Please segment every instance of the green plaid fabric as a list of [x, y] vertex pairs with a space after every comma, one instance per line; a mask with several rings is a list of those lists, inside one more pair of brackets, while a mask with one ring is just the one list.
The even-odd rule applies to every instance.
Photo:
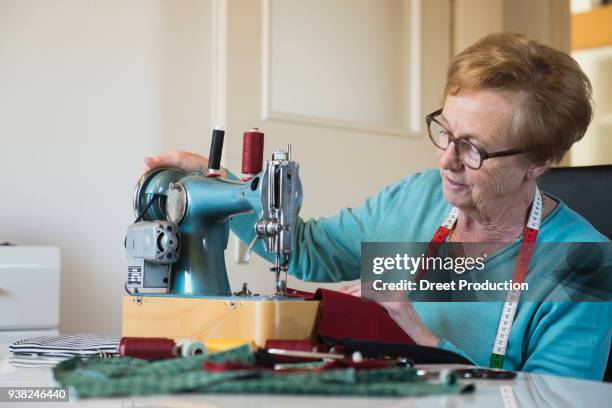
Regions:
[[305, 372], [275, 372], [268, 370], [252, 369], [211, 372], [202, 369], [202, 364], [206, 361], [214, 363], [234, 362], [254, 365], [255, 357], [247, 345], [212, 355], [170, 359], [152, 362], [124, 357], [83, 359], [76, 357], [59, 364], [53, 370], [54, 377], [60, 385], [70, 387], [72, 395], [82, 398], [94, 398], [135, 395], [168, 394], [191, 391], [203, 393], [246, 393], [385, 396], [407, 396], [455, 393], [463, 390], [458, 384], [429, 383], [418, 377], [415, 370], [409, 367], [394, 367], [371, 370], [356, 370], [352, 368]]

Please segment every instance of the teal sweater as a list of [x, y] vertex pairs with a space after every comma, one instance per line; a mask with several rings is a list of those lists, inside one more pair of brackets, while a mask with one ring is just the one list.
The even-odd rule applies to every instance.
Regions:
[[[443, 198], [441, 180], [439, 170], [427, 170], [405, 178], [370, 197], [359, 207], [342, 209], [336, 216], [297, 222], [297, 244], [290, 263], [289, 273], [303, 281], [334, 282], [359, 279], [361, 242], [429, 242], [436, 230], [452, 208]], [[520, 302], [511, 331], [504, 365], [506, 369], [600, 380], [604, 372], [611, 341], [612, 303], [608, 302]], [[453, 303], [415, 302], [413, 306], [428, 329], [441, 339], [439, 347], [462, 354], [481, 366], [488, 366], [503, 302], [475, 302]], [[537, 242], [608, 242], [607, 238], [594, 229], [585, 219], [560, 202], [553, 212], [543, 220]], [[246, 243], [254, 236], [253, 227], [254, 215], [241, 215], [231, 221], [232, 230]], [[494, 255], [498, 261], [514, 265], [519, 244], [518, 240]], [[265, 256], [261, 241], [255, 247], [255, 252]], [[538, 266], [538, 253], [536, 249], [530, 265]]]

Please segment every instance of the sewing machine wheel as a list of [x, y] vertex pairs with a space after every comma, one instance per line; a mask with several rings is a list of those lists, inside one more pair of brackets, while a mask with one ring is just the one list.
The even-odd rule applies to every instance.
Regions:
[[182, 178], [188, 174], [181, 169], [170, 167], [160, 167], [151, 169], [142, 175], [135, 186], [133, 198], [133, 207], [136, 218], [142, 215], [142, 220], [149, 221], [167, 219], [167, 211], [166, 211], [168, 191], [171, 185], [177, 182]]

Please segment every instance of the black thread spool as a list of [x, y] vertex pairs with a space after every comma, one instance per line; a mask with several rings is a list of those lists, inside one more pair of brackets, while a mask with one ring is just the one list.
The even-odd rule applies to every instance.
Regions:
[[216, 176], [219, 174], [224, 138], [225, 131], [219, 128], [220, 127], [215, 127], [212, 134], [211, 145], [208, 164], [208, 171], [207, 175], [212, 176]]

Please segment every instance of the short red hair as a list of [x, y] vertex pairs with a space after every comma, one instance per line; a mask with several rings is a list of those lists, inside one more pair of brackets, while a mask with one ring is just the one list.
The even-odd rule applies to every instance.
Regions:
[[450, 61], [444, 95], [455, 95], [465, 89], [488, 89], [508, 92], [516, 94], [517, 107], [511, 132], [518, 137], [520, 143], [528, 152], [528, 157], [536, 162], [543, 162], [550, 159], [554, 162], [559, 162], [572, 145], [583, 137], [592, 118], [591, 94], [592, 90], [590, 82], [575, 60], [565, 53], [543, 45], [529, 39], [523, 35], [503, 33], [490, 35], [480, 40], [457, 55]]

